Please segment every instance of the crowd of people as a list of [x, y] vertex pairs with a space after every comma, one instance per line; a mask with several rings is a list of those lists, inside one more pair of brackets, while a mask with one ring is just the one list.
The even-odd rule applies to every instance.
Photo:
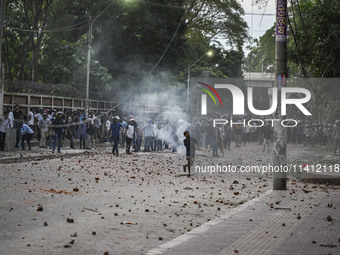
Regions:
[[[271, 143], [274, 139], [274, 129], [271, 124], [265, 121], [256, 123], [256, 121], [252, 122], [251, 126], [240, 124], [233, 124], [231, 127], [229, 124], [212, 126], [213, 119], [196, 121], [192, 126], [192, 135], [198, 139], [198, 143], [206, 148], [210, 148], [213, 152], [213, 156], [218, 156], [218, 151], [222, 152], [231, 149], [231, 143], [235, 141], [235, 147], [245, 146], [252, 142], [262, 145], [262, 152], [269, 152], [271, 148]], [[317, 145], [322, 146], [334, 146], [334, 153], [335, 155], [338, 149], [340, 153], [340, 120], [336, 120], [334, 124], [326, 123], [311, 123], [299, 121], [295, 127], [286, 127], [287, 141], [289, 143], [294, 143], [309, 146]]]
[[66, 111], [62, 112], [58, 110], [44, 109], [29, 110], [25, 116], [20, 109], [19, 105], [15, 105], [13, 110], [9, 106], [0, 120], [0, 150], [4, 150], [7, 129], [12, 129], [16, 130], [16, 135], [15, 148], [25, 150], [27, 143], [28, 150], [32, 150], [31, 140], [36, 138], [39, 142], [39, 148], [49, 148], [53, 154], [56, 150], [60, 154], [62, 146], [71, 148], [90, 149], [95, 146], [95, 141], [100, 142], [109, 142], [113, 143], [113, 153], [118, 156], [119, 152], [117, 147], [126, 148], [126, 153], [130, 154], [132, 149], [136, 152], [142, 150], [147, 152], [152, 151], [160, 151], [164, 149], [170, 149], [170, 142], [172, 142], [171, 150], [175, 151], [178, 144], [178, 139], [174, 139], [168, 140], [165, 136], [172, 137], [176, 131], [174, 128], [175, 124], [165, 120], [160, 120], [156, 121], [146, 116], [140, 117], [137, 123], [133, 115], [127, 117], [120, 115], [116, 112], [89, 112], [88, 114], [83, 110]]
[[[6, 129], [12, 129], [16, 130], [15, 148], [25, 150], [27, 143], [28, 150], [32, 150], [31, 140], [36, 138], [39, 142], [39, 148], [49, 148], [53, 154], [56, 150], [59, 154], [62, 147], [89, 149], [95, 146], [96, 142], [112, 142], [112, 154], [119, 156], [119, 148], [125, 148], [127, 154], [140, 151], [148, 152], [169, 149], [176, 153], [178, 146], [184, 146], [183, 139], [183, 132], [189, 129], [192, 136], [196, 138], [198, 146], [212, 149], [212, 156], [218, 156], [220, 152], [231, 150], [231, 143], [235, 141], [235, 147], [246, 146], [249, 142], [259, 143], [263, 147], [262, 151], [269, 153], [273, 139], [273, 128], [271, 124], [264, 122], [264, 126], [253, 121], [252, 126], [238, 124], [232, 125], [218, 125], [214, 128], [211, 120], [200, 120], [194, 121], [190, 124], [176, 117], [166, 119], [161, 116], [157, 118], [151, 118], [147, 115], [138, 116], [137, 121], [133, 115], [126, 116], [120, 113], [112, 111], [108, 112], [91, 112], [87, 113], [83, 110], [68, 110], [64, 112], [48, 109], [41, 109], [29, 110], [26, 115], [21, 111], [19, 105], [15, 105], [13, 110], [9, 106], [0, 120], [0, 150], [3, 151], [6, 139]], [[325, 123], [304, 123], [299, 121], [296, 127], [287, 128], [287, 142], [301, 144], [305, 146], [320, 145], [329, 146], [334, 145], [334, 154], [340, 147], [340, 120], [336, 120], [335, 124]]]

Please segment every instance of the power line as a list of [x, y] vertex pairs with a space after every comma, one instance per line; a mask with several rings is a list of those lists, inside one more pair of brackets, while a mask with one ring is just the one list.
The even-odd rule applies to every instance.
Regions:
[[259, 28], [261, 26], [264, 15], [267, 7], [268, 3], [269, 0], [267, 0], [266, 3], [263, 13], [261, 17], [261, 22], [260, 20]]
[[259, 13], [255, 13], [252, 12], [248, 13], [244, 13], [244, 15], [248, 15], [263, 16], [274, 16], [277, 14], [267, 14], [261, 13], [263, 14]]
[[108, 8], [117, 0], [113, 0], [107, 7], [96, 16], [93, 20], [93, 22], [96, 21]]
[[33, 32], [48, 33], [59, 32], [63, 32], [70, 31], [78, 29], [85, 27], [87, 27], [87, 25], [78, 27], [75, 27], [83, 24], [88, 22], [86, 21], [84, 21], [73, 25], [60, 28], [53, 29], [49, 30], [33, 29], [26, 29], [13, 27], [9, 27], [9, 26], [4, 29], [9, 29], [20, 32]]

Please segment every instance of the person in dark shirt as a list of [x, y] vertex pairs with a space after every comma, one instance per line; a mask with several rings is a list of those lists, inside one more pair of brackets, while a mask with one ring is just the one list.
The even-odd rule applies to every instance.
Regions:
[[220, 141], [219, 137], [220, 139], [220, 131], [218, 127], [213, 127], [212, 131], [213, 131], [211, 139], [211, 147], [213, 150], [213, 157], [218, 157], [218, 150]]
[[14, 128], [16, 128], [16, 139], [15, 148], [19, 148], [21, 134], [20, 136], [20, 129], [21, 127], [19, 122], [22, 121], [23, 117], [23, 113], [22, 112], [19, 108], [19, 105], [15, 105], [14, 108], [13, 112], [14, 122]]
[[183, 165], [183, 171], [186, 172], [186, 168], [188, 168], [188, 176], [190, 176], [191, 165], [193, 165], [195, 157], [195, 151], [196, 147], [195, 144], [199, 145], [197, 139], [190, 137], [190, 135], [189, 131], [185, 131], [184, 134], [185, 138], [186, 137], [183, 141], [186, 148], [186, 157], [187, 161], [188, 161], [186, 165]]
[[[113, 122], [110, 127], [109, 136], [112, 134], [113, 146], [112, 153], [118, 157], [119, 152], [118, 149], [118, 144], [120, 133], [121, 127], [122, 129], [122, 124], [119, 122], [117, 117], [115, 117]], [[116, 155], [115, 153], [116, 151]]]
[[76, 129], [74, 121], [75, 119], [74, 113], [70, 113], [72, 114], [68, 117], [67, 121], [68, 127], [67, 134], [69, 138], [70, 142], [70, 148], [75, 148], [74, 144], [74, 140], [76, 133]]
[[[91, 149], [91, 141], [93, 137], [95, 134], [95, 127], [92, 121], [93, 120], [91, 120], [87, 122], [86, 135], [86, 149]], [[94, 138], [93, 140], [93, 147], [94, 145]]]
[[22, 119], [23, 115], [22, 111], [19, 109], [19, 105], [15, 105], [14, 108], [13, 113], [14, 119], [19, 121], [20, 120]]
[[101, 142], [103, 142], [107, 139], [105, 137], [107, 136], [107, 132], [106, 125], [105, 126], [107, 119], [108, 121], [108, 118], [107, 113], [103, 113], [100, 118], [101, 126], [101, 131], [102, 133], [101, 138]]
[[54, 120], [52, 122], [53, 140], [52, 153], [54, 153], [56, 145], [57, 139], [58, 141], [58, 153], [61, 153], [61, 149], [63, 137], [63, 128], [65, 123], [61, 116], [64, 115], [60, 112], [59, 111], [56, 115], [57, 118]]
[[85, 145], [87, 129], [86, 117], [85, 116], [82, 120], [81, 125], [80, 123], [79, 128], [77, 134], [78, 140], [79, 138], [80, 149], [85, 149]]

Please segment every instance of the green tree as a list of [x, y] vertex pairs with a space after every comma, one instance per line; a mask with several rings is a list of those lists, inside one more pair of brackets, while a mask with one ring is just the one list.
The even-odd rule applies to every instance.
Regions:
[[[45, 33], [44, 31], [46, 27], [49, 9], [54, 0], [29, 0], [25, 1], [7, 1], [5, 25], [8, 29], [4, 33], [4, 39], [5, 43], [4, 52], [5, 63], [8, 64], [7, 72], [14, 72], [10, 75], [13, 79], [16, 76], [19, 80], [24, 79], [29, 79], [33, 81], [38, 81], [38, 64], [40, 57], [42, 42]], [[12, 65], [11, 57], [10, 53], [15, 53], [19, 55], [20, 60], [16, 67]], [[11, 15], [8, 20], [7, 12], [8, 13], [15, 14], [18, 16]], [[17, 25], [16, 28], [11, 28], [12, 24]], [[16, 45], [9, 45], [10, 43]]]
[[272, 73], [274, 72], [275, 56], [275, 25], [267, 30], [263, 36], [261, 36], [259, 40], [255, 39], [255, 46], [253, 46], [245, 59], [244, 63], [244, 67], [245, 71], [250, 72], [263, 72], [261, 71]]
[[[340, 37], [340, 2], [335, 0], [290, 0], [291, 5], [290, 9], [288, 23], [288, 66], [290, 70], [291, 77], [328, 78], [335, 78], [340, 76], [340, 47], [339, 43]], [[333, 122], [336, 118], [340, 118], [340, 106], [338, 96], [340, 92], [340, 87], [334, 82], [330, 81], [316, 80], [318, 81], [308, 83], [308, 88], [313, 94], [313, 107], [318, 109], [316, 112], [319, 119], [327, 119]], [[251, 51], [245, 60], [245, 70], [257, 71], [261, 71], [261, 60], [263, 59], [265, 69], [270, 62], [274, 63], [275, 46], [274, 27], [270, 28]]]
[[293, 17], [290, 18], [290, 22], [292, 27], [292, 36], [290, 37], [289, 48], [289, 56], [295, 63], [300, 65], [303, 72], [301, 72], [303, 76], [314, 77], [323, 77], [325, 78], [340, 77], [340, 44], [338, 43], [340, 39], [340, 2], [336, 0], [305, 0], [295, 1], [291, 1]]
[[[169, 80], [175, 87], [186, 82], [181, 73], [190, 64], [211, 48], [215, 51], [213, 59], [204, 59], [195, 66], [198, 75], [205, 73], [215, 77], [237, 77], [241, 76], [242, 44], [247, 39], [245, 22], [241, 17], [243, 11], [236, 0], [207, 0], [203, 1], [181, 0], [141, 1], [122, 1], [100, 0], [96, 1], [42, 0], [16, 1], [8, 0], [5, 21], [3, 56], [6, 68], [6, 79], [32, 80], [47, 83], [62, 83], [69, 84], [83, 88], [86, 76], [87, 42], [90, 16], [94, 19], [91, 55], [90, 91], [107, 91], [128, 90], [137, 86], [153, 70], [151, 79], [160, 79], [160, 74], [169, 75]], [[225, 50], [218, 40], [218, 36], [224, 37], [231, 49]], [[40, 3], [32, 10], [32, 5]], [[160, 62], [160, 56], [165, 53]]]
[[[340, 46], [339, 42], [340, 38], [340, 2], [336, 0], [291, 0], [291, 8], [293, 16], [290, 17], [291, 33], [288, 50], [289, 57], [295, 64], [299, 66], [300, 76], [304, 77], [327, 78], [335, 78], [340, 77]], [[314, 105], [318, 110], [319, 119], [325, 119], [332, 122], [336, 119], [340, 119], [340, 107], [338, 95], [340, 94], [340, 88], [335, 80], [328, 80], [328, 83], [322, 80], [318, 80], [307, 88], [313, 92]]]
[[[41, 78], [44, 83], [63, 83], [72, 85], [79, 89], [85, 89], [86, 80], [87, 56], [83, 53], [87, 51], [87, 35], [83, 35], [79, 40], [74, 43], [67, 42], [66, 40], [61, 41], [54, 38], [45, 37], [46, 42], [43, 51], [43, 57], [41, 60], [41, 64], [40, 69], [44, 75]], [[107, 68], [101, 65], [95, 60], [91, 60], [90, 69], [90, 88], [92, 92], [97, 93], [100, 91], [110, 91], [110, 85], [112, 77], [108, 72]]]
[[220, 44], [220, 37], [226, 40], [226, 44], [242, 52], [242, 47], [245, 41], [248, 37], [246, 31], [247, 25], [242, 16], [245, 12], [236, 0], [186, 0], [187, 14], [187, 23], [188, 27], [186, 33], [189, 40], [192, 44], [211, 43]]

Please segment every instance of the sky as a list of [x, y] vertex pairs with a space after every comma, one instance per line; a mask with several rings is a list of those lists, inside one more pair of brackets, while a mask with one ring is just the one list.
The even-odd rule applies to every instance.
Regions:
[[[248, 25], [248, 31], [249, 35], [253, 37], [258, 39], [260, 37], [274, 24], [275, 20], [275, 4], [276, 0], [267, 0], [267, 6], [260, 6], [252, 5], [252, 0], [237, 0], [243, 8], [246, 14], [244, 18]], [[244, 48], [245, 54], [250, 51]], [[264, 13], [266, 15], [261, 15]], [[267, 16], [270, 14], [272, 16]], [[253, 15], [250, 14], [253, 13]]]

